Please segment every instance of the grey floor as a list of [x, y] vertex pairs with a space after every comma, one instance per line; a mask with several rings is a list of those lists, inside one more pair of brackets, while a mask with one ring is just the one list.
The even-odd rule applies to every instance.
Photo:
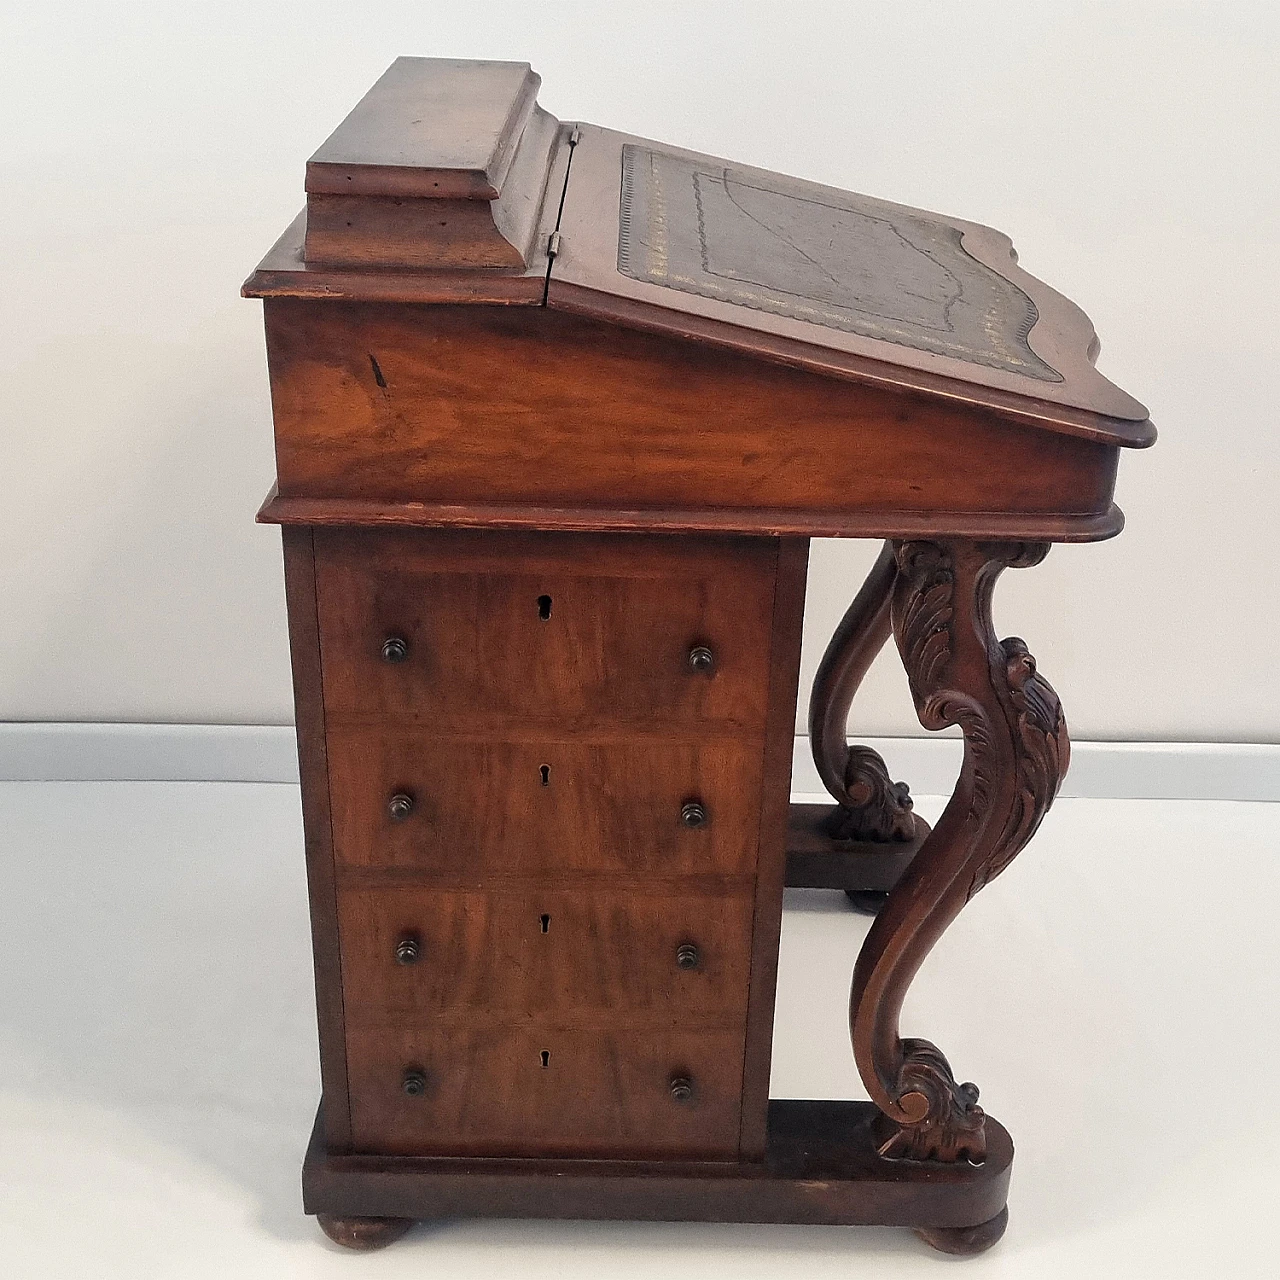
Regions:
[[[11, 783], [0, 791], [0, 1276], [22, 1278], [272, 1277], [630, 1277], [917, 1276], [952, 1264], [977, 1277], [1276, 1277], [1271, 1231], [1280, 1192], [1280, 942], [1280, 804], [1060, 800], [1029, 851], [971, 905], [928, 962], [908, 1000], [903, 1029], [937, 1040], [1018, 1142], [1006, 1240], [981, 1259], [951, 1264], [900, 1231], [872, 1229], [492, 1222], [422, 1226], [386, 1252], [358, 1259], [331, 1246], [301, 1213], [297, 1171], [318, 1095], [297, 788], [277, 784]], [[863, 1097], [849, 1054], [844, 1012], [850, 968], [867, 925], [835, 895], [806, 891], [787, 895], [772, 1091], [778, 1096]]]

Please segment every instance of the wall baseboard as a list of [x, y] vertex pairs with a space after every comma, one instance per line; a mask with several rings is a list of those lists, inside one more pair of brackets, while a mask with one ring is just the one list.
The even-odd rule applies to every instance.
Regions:
[[[292, 726], [69, 723], [0, 723], [0, 781], [229, 781], [297, 784], [295, 736]], [[1280, 744], [1079, 742], [1072, 745], [1072, 763], [1061, 794], [1065, 797], [1280, 801]], [[961, 741], [955, 736], [926, 738], [870, 738], [862, 740], [882, 753], [893, 777], [907, 781], [916, 795], [945, 795], [951, 791], [961, 760]], [[793, 793], [819, 800], [824, 794], [804, 737], [796, 737]]]

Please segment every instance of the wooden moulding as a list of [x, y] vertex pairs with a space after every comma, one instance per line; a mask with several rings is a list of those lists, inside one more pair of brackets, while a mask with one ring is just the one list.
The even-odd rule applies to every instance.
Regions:
[[965, 1228], [992, 1221], [1005, 1207], [1013, 1153], [1011, 1138], [999, 1123], [987, 1117], [987, 1155], [980, 1166], [963, 1161], [949, 1164], [888, 1159], [877, 1154], [876, 1108], [867, 1102], [778, 1100], [770, 1102], [765, 1159], [750, 1163], [682, 1161], [678, 1163], [551, 1159], [478, 1159], [329, 1155], [325, 1148], [319, 1116], [302, 1170], [306, 1213], [424, 1220], [472, 1217], [882, 1225], [924, 1228]]
[[536, 236], [559, 130], [558, 121], [535, 104], [540, 79], [525, 63], [469, 62], [443, 59], [398, 58], [308, 162], [305, 260], [316, 266], [404, 270], [485, 269], [524, 271], [537, 257]]

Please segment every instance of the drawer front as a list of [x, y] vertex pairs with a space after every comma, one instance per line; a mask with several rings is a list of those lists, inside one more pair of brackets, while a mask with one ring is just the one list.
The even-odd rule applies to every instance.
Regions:
[[341, 865], [414, 869], [445, 875], [525, 876], [595, 871], [639, 876], [752, 875], [756, 863], [763, 746], [752, 741], [632, 739], [585, 743], [565, 741], [492, 743], [427, 736], [427, 732], [400, 728], [334, 728], [328, 739], [332, 820], [336, 858]]
[[753, 900], [749, 892], [729, 897], [617, 891], [555, 891], [532, 887], [502, 892], [412, 888], [343, 889], [338, 904], [346, 1020], [350, 1026], [429, 1026], [443, 1014], [598, 1021], [600, 1013], [613, 1013], [621, 1023], [638, 1014], [657, 1026], [728, 1020], [743, 1027], [749, 980]]
[[316, 530], [316, 566], [326, 711], [329, 719], [416, 719], [469, 731], [542, 721], [561, 727], [652, 720], [761, 730], [765, 718], [776, 543], [768, 539], [702, 539], [421, 531], [410, 533]]
[[552, 1021], [515, 1027], [467, 1022], [418, 1031], [352, 1029], [347, 1038], [353, 1145], [357, 1151], [382, 1154], [438, 1154], [484, 1156], [566, 1156], [653, 1159], [668, 1157], [734, 1159], [738, 1151], [744, 1038], [739, 1031], [670, 1032], [566, 1027]]

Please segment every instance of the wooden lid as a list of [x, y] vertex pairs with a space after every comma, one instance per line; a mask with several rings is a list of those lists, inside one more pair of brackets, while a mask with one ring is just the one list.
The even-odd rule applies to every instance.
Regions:
[[1097, 335], [1083, 310], [1020, 268], [1009, 237], [985, 226], [840, 190], [591, 126], [581, 125], [560, 220], [558, 250], [549, 282], [548, 305], [725, 346], [827, 373], [960, 399], [1074, 434], [1123, 445], [1146, 446], [1156, 438], [1145, 407], [1096, 371]]
[[305, 189], [310, 194], [410, 197], [493, 201], [499, 197], [523, 131], [535, 106], [540, 79], [527, 63], [498, 62], [398, 57], [307, 163]]
[[304, 257], [307, 264], [368, 269], [526, 271], [538, 255], [536, 237], [543, 197], [558, 141], [558, 122], [535, 105], [540, 79], [527, 64], [422, 58], [398, 58], [308, 162], [305, 185], [308, 197]]

